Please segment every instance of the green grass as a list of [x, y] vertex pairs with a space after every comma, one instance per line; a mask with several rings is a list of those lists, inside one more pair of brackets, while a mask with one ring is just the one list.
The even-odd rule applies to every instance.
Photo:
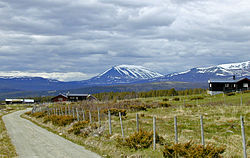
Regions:
[[[174, 116], [177, 116], [178, 122], [178, 134], [179, 142], [184, 143], [191, 140], [197, 144], [201, 144], [200, 127], [200, 115], [203, 115], [205, 143], [211, 143], [219, 147], [223, 146], [227, 149], [223, 155], [225, 157], [242, 157], [242, 142], [240, 122], [240, 116], [244, 116], [245, 120], [245, 132], [247, 143], [247, 152], [250, 156], [250, 93], [243, 94], [237, 94], [233, 96], [222, 96], [224, 95], [211, 96], [203, 95], [204, 99], [198, 100], [198, 104], [196, 100], [191, 101], [191, 96], [176, 96], [182, 99], [179, 101], [171, 101], [171, 97], [144, 98], [136, 99], [147, 104], [156, 104], [163, 101], [163, 98], [169, 98], [168, 103], [172, 105], [171, 107], [163, 108], [150, 108], [146, 111], [139, 111], [140, 119], [140, 126], [143, 130], [152, 131], [153, 116], [156, 116], [156, 127], [157, 133], [165, 139], [166, 143], [174, 143]], [[60, 127], [54, 126], [50, 123], [46, 124], [42, 123], [42, 118], [37, 119], [32, 118], [33, 121], [48, 128], [63, 134], [66, 138], [85, 146], [93, 151], [97, 152], [101, 155], [105, 157], [109, 156], [114, 157], [129, 156], [133, 155], [145, 157], [162, 157], [162, 153], [163, 145], [157, 144], [156, 151], [152, 151], [152, 146], [147, 149], [133, 150], [126, 147], [119, 147], [118, 148], [116, 138], [122, 135], [118, 116], [112, 116], [112, 128], [113, 132], [112, 136], [109, 136], [108, 127], [107, 116], [104, 117], [102, 117], [102, 125], [106, 127], [103, 135], [99, 137], [91, 136], [84, 138], [67, 132], [70, 126]], [[127, 116], [123, 118], [124, 136], [128, 136], [136, 131], [136, 112], [132, 112], [128, 111]], [[243, 105], [240, 104], [240, 98], [243, 97]], [[192, 107], [186, 107], [187, 104], [192, 105]], [[108, 103], [109, 108], [112, 103]]]

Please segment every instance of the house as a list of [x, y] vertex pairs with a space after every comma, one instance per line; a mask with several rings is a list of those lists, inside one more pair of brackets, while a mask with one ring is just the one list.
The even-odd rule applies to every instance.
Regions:
[[90, 94], [69, 94], [69, 93], [65, 95], [61, 94], [51, 99], [52, 102], [60, 102], [67, 101], [74, 102], [88, 100], [88, 101], [97, 100], [95, 97]]
[[214, 79], [208, 80], [209, 88], [208, 94], [209, 93], [211, 95], [219, 94], [221, 93], [234, 92], [241, 91], [250, 90], [249, 85], [250, 87], [250, 79], [246, 78], [243, 78], [236, 80], [234, 76], [233, 79], [229, 80], [222, 80]]
[[34, 99], [5, 99], [6, 104], [30, 104], [35, 103]]
[[68, 97], [66, 95], [60, 94], [57, 96], [52, 98], [51, 101], [54, 102], [61, 102], [68, 101]]

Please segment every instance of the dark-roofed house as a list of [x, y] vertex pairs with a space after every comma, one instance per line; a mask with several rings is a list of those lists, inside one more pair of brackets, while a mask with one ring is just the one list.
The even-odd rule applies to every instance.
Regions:
[[51, 99], [52, 102], [60, 102], [67, 101], [74, 102], [86, 100], [88, 101], [97, 100], [95, 97], [90, 94], [69, 94], [69, 93], [66, 95], [61, 94]]
[[51, 101], [54, 102], [61, 102], [68, 101], [68, 97], [66, 95], [60, 94], [57, 96], [52, 98]]
[[233, 79], [229, 80], [222, 80], [214, 79], [208, 80], [209, 86], [209, 92], [207, 92], [211, 95], [213, 95], [221, 93], [233, 92], [249, 90], [250, 88], [249, 89], [250, 84], [250, 80], [247, 78], [242, 78], [237, 80], [236, 81], [234, 77]]
[[74, 102], [86, 100], [92, 101], [90, 100], [97, 100], [95, 97], [89, 94], [68, 94], [67, 97], [68, 97], [68, 101]]

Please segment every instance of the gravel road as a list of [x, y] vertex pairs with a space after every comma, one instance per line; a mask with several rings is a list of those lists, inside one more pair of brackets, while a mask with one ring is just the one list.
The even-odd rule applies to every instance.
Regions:
[[17, 153], [20, 158], [76, 158], [96, 158], [101, 157], [93, 152], [87, 150], [83, 147], [73, 143], [38, 126], [27, 120], [20, 117], [20, 115], [29, 110], [18, 111], [4, 116], [3, 120], [6, 126], [8, 133], [10, 136], [13, 144], [15, 145]]

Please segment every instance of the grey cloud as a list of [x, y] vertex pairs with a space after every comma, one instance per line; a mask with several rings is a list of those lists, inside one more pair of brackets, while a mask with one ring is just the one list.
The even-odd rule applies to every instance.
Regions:
[[223, 1], [215, 0], [207, 1], [193, 0], [189, 1], [169, 0], [149, 0], [135, 1], [129, 0], [125, 1], [119, 0], [99, 0], [81, 1], [59, 0], [54, 1], [46, 0], [18, 0], [0, 1], [0, 71], [15, 71], [44, 72], [81, 72], [85, 74], [95, 74], [103, 71], [113, 65], [126, 64], [131, 64], [142, 65], [164, 74], [172, 72], [182, 71], [189, 68], [201, 66], [206, 66], [234, 61], [236, 62], [250, 59], [250, 31], [249, 27], [250, 23], [249, 17], [250, 4], [247, 0], [239, 1], [233, 0]]

